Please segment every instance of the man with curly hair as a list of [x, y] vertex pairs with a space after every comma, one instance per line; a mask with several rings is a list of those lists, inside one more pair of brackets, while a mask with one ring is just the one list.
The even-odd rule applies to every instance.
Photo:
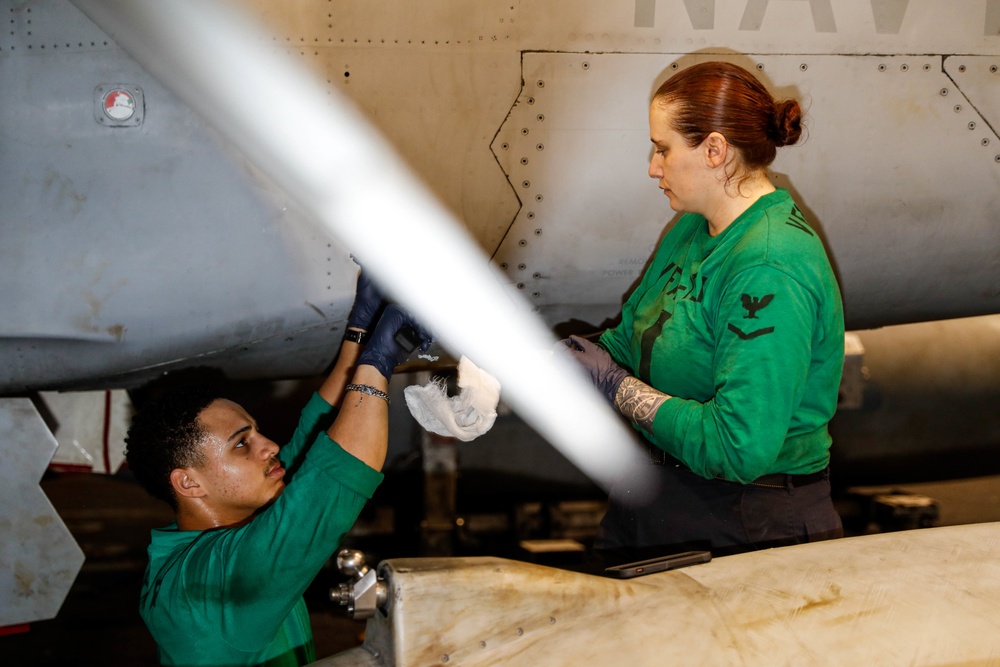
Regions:
[[312, 631], [302, 595], [325, 562], [330, 558], [381, 480], [388, 439], [388, 378], [409, 353], [397, 340], [397, 333], [407, 325], [417, 331], [425, 350], [431, 340], [398, 305], [384, 305], [382, 296], [362, 271], [346, 335], [333, 370], [303, 410], [292, 440], [281, 448], [258, 431], [257, 422], [241, 406], [205, 388], [173, 393], [149, 405], [135, 417], [126, 440], [128, 465], [145, 489], [175, 509], [176, 522], [153, 532], [139, 610], [157, 645], [163, 665], [301, 665], [315, 660]]

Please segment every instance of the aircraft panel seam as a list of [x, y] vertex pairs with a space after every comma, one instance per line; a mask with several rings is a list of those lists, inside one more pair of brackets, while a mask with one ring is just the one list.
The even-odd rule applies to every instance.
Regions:
[[946, 66], [947, 59], [951, 57], [956, 57], [956, 54], [942, 56], [942, 72], [954, 85], [956, 90], [969, 105], [994, 136], [1000, 139], [1000, 135], [997, 130], [990, 121], [962, 88], [961, 84], [958, 81], [948, 70]]
[[494, 149], [494, 144], [500, 135], [502, 129], [511, 119], [525, 89], [524, 66], [524, 50], [519, 53], [520, 61], [520, 87], [502, 122], [497, 127], [495, 133], [489, 143], [491, 153], [504, 175], [510, 189], [518, 202], [518, 207], [505, 230], [490, 254], [490, 262], [496, 259], [497, 254], [504, 245], [509, 234], [510, 234], [524, 204], [516, 189], [511, 181], [510, 175]]

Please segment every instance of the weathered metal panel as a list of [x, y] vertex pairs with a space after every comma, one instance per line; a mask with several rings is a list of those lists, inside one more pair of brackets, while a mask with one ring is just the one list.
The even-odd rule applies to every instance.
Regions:
[[[387, 609], [368, 621], [364, 651], [369, 663], [385, 666], [472, 665], [730, 665], [772, 667], [776, 665], [990, 665], [1000, 658], [1000, 617], [995, 613], [1000, 594], [1000, 523], [918, 530], [829, 541], [718, 558], [709, 563], [629, 580], [616, 580], [495, 558], [409, 559], [383, 561], [378, 570], [389, 586]], [[316, 665], [345, 664], [336, 657]]]
[[28, 623], [55, 617], [84, 561], [84, 555], [38, 484], [58, 444], [29, 399], [22, 398], [0, 399], [0, 490], [0, 626]]

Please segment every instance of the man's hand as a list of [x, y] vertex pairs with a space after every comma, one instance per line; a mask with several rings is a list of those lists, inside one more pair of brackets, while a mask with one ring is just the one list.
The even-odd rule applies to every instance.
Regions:
[[427, 351], [432, 341], [432, 337], [412, 319], [410, 315], [398, 304], [389, 304], [384, 310], [364, 350], [358, 359], [358, 365], [372, 365], [388, 380], [391, 376], [394, 368], [406, 360], [414, 348], [404, 335], [396, 336], [407, 327], [415, 334], [416, 344], [422, 351]]
[[356, 297], [347, 321], [347, 329], [358, 329], [365, 332], [370, 332], [377, 321], [380, 313], [385, 304], [385, 297], [362, 267], [357, 280]]
[[609, 353], [599, 346], [585, 339], [575, 336], [560, 341], [559, 346], [564, 346], [569, 352], [589, 373], [594, 386], [613, 404], [620, 384], [630, 374], [614, 362]]

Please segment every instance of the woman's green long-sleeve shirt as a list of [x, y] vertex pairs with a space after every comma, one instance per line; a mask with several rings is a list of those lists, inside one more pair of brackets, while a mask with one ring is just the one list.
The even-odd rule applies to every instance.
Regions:
[[780, 189], [759, 199], [717, 237], [709, 236], [706, 218], [695, 214], [683, 215], [665, 237], [642, 281], [623, 306], [621, 324], [605, 332], [599, 341], [617, 363], [654, 388], [671, 396], [659, 409], [647, 438], [701, 476], [745, 483], [769, 473], [805, 474], [821, 470], [828, 464], [831, 439], [826, 425], [835, 412], [843, 364], [844, 342], [843, 308], [839, 288], [821, 240], [807, 222], [786, 190]]

